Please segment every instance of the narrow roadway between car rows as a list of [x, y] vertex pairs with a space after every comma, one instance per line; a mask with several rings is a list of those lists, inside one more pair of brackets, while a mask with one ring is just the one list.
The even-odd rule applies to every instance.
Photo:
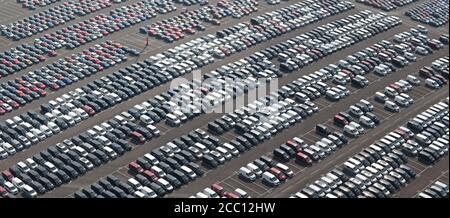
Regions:
[[[186, 190], [190, 193], [205, 186], [210, 185], [211, 181], [219, 180], [226, 175], [229, 175], [244, 163], [256, 158], [277, 146], [283, 141], [298, 135], [300, 130], [308, 130], [316, 124], [329, 119], [331, 115], [343, 110], [360, 99], [371, 95], [375, 92], [380, 90], [392, 82], [404, 77], [410, 73], [415, 72], [419, 67], [427, 65], [437, 58], [446, 55], [446, 50], [440, 50], [431, 55], [419, 60], [418, 62], [398, 71], [394, 74], [388, 76], [370, 85], [362, 90], [360, 90], [349, 98], [343, 100], [321, 111], [313, 117], [292, 128], [281, 133], [263, 144], [233, 160], [193, 182], [169, 195], [172, 197], [187, 196]], [[208, 123], [222, 116], [224, 114], [205, 114], [179, 127], [170, 129], [166, 134], [143, 145], [138, 147], [129, 153], [106, 165], [93, 170], [86, 175], [47, 194], [43, 195], [45, 197], [64, 197], [80, 188], [88, 185], [126, 165], [141, 156], [146, 152], [150, 152], [152, 149], [165, 144], [170, 141], [185, 134], [194, 129], [202, 127]], [[343, 50], [300, 70], [300, 73], [295, 73], [289, 74], [279, 79], [279, 87], [287, 84], [302, 75], [308, 74], [337, 61], [344, 57], [360, 50], [381, 40], [408, 29], [407, 25], [400, 27], [384, 33]], [[111, 118], [115, 113], [108, 113]], [[118, 113], [126, 108], [121, 107]], [[280, 40], [272, 40], [276, 43]]]

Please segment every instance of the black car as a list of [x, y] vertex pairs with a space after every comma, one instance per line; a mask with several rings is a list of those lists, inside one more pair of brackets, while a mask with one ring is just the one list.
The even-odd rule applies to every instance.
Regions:
[[165, 178], [173, 187], [177, 189], [178, 188], [182, 186], [183, 184], [174, 176], [170, 174], [167, 174]]
[[328, 136], [331, 132], [328, 128], [328, 127], [322, 124], [317, 124], [316, 127], [316, 133], [323, 136]]
[[283, 162], [286, 162], [290, 160], [290, 156], [283, 150], [279, 148], [275, 148], [273, 151], [273, 154], [276, 159]]

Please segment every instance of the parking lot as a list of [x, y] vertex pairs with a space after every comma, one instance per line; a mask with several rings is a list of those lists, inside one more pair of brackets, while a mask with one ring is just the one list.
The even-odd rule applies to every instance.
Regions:
[[[385, 9], [376, 8], [368, 1], [323, 0], [319, 1], [283, 1], [274, 5], [264, 0], [186, 0], [180, 1], [164, 0], [161, 4], [148, 0], [109, 1], [92, 0], [98, 7], [80, 12], [71, 8], [81, 1], [54, 1], [47, 5], [24, 5], [20, 3], [0, 1], [0, 71], [0, 133], [0, 172], [0, 197], [42, 197], [51, 198], [74, 197], [204, 197], [205, 188], [210, 187], [216, 194], [230, 198], [244, 195], [237, 188], [254, 197], [287, 198], [302, 190], [334, 169], [341, 169], [347, 160], [396, 129], [407, 124], [415, 116], [448, 97], [448, 13], [441, 12], [431, 22], [424, 11], [418, 23], [408, 11], [418, 11], [427, 0], [403, 1], [394, 8], [389, 0]], [[437, 181], [447, 184], [448, 198], [448, 144], [444, 144], [447, 151], [430, 165], [418, 160], [417, 156], [408, 156], [406, 165], [416, 173], [416, 177], [394, 193], [385, 197], [412, 198], [419, 197]], [[324, 147], [317, 150], [307, 147], [293, 151], [302, 153], [306, 150], [326, 153], [309, 165], [300, 164], [294, 155], [283, 161], [274, 155], [274, 150], [296, 137], [313, 146], [333, 132], [345, 134], [348, 142], [329, 151]], [[348, 112], [357, 124], [363, 122], [348, 110], [363, 99], [372, 104], [371, 114], [377, 118], [379, 123], [360, 132], [357, 137], [348, 136], [344, 126], [337, 125], [333, 117], [341, 112]], [[33, 33], [19, 30], [16, 22], [60, 6], [74, 15], [65, 23], [53, 24]], [[275, 161], [265, 161], [269, 168], [261, 170], [271, 175], [288, 175], [276, 163], [282, 163], [293, 173], [274, 187], [258, 175], [249, 182], [242, 178], [240, 169], [263, 156]], [[177, 106], [182, 100], [176, 100], [175, 93], [193, 99], [206, 96], [214, 108], [234, 102], [245, 102], [224, 112], [207, 113], [205, 108], [192, 104], [185, 108]], [[266, 81], [276, 81], [278, 88], [256, 93], [256, 87], [250, 88], [257, 78], [261, 88]], [[375, 92], [386, 93], [386, 87], [396, 92], [381, 103], [376, 99]], [[403, 107], [397, 99], [401, 92], [414, 101]], [[317, 132], [316, 124], [323, 124], [329, 131], [325, 136]], [[242, 78], [239, 87], [233, 87], [224, 80]], [[211, 123], [227, 125], [228, 129], [212, 131]], [[261, 113], [272, 110], [276, 105], [283, 105], [263, 120]], [[448, 121], [445, 127], [439, 137], [448, 139]], [[410, 85], [409, 75], [420, 80], [420, 85]], [[236, 152], [223, 144], [247, 147]], [[270, 102], [262, 103], [265, 96], [278, 99], [277, 103]], [[256, 111], [248, 111], [242, 106], [251, 104], [257, 107]], [[311, 92], [321, 87], [325, 90], [316, 96]], [[388, 108], [386, 101], [392, 102], [398, 109]], [[174, 83], [183, 77], [184, 87]], [[157, 162], [150, 161], [145, 154], [156, 157]], [[331, 101], [328, 91], [339, 96]], [[201, 84], [190, 80], [194, 78], [208, 82]], [[203, 150], [196, 144], [204, 144], [209, 149]], [[191, 159], [189, 155], [197, 155], [197, 151], [204, 154]], [[197, 78], [196, 70], [201, 70], [202, 78]], [[273, 126], [273, 132], [262, 132]], [[184, 138], [192, 138], [192, 146]], [[322, 193], [333, 195], [331, 189]], [[404, 82], [412, 87], [405, 90]], [[157, 175], [153, 181], [148, 174]], [[149, 165], [142, 165], [144, 158]], [[433, 0], [434, 4], [446, 4]], [[175, 147], [163, 146], [172, 143]]]

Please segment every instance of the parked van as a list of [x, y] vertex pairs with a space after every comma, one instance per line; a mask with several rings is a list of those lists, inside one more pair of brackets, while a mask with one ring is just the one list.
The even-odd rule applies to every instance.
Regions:
[[23, 194], [24, 192], [25, 197], [30, 198], [36, 198], [37, 196], [37, 192], [32, 188], [28, 185], [25, 184], [22, 188]]
[[266, 183], [268, 185], [273, 187], [281, 185], [280, 184], [280, 182], [278, 178], [276, 178], [276, 176], [271, 173], [266, 171], [265, 173], [264, 171], [262, 178], [264, 183]]
[[352, 163], [347, 161], [346, 163], [345, 161], [343, 168], [343, 172], [347, 174], [347, 175], [354, 176], [358, 173], [359, 173], [359, 168], [358, 168]]
[[274, 166], [277, 168], [286, 175], [290, 178], [292, 178], [294, 175], [293, 171], [290, 169], [289, 168], [289, 167], [281, 163], [278, 163]]
[[355, 138], [359, 136], [359, 133], [356, 128], [353, 127], [349, 125], [345, 125], [344, 128], [344, 133], [347, 134], [347, 135], [352, 137]]
[[220, 197], [216, 192], [211, 189], [211, 188], [208, 187], [204, 189], [203, 192], [205, 194], [209, 197], [212, 198], [220, 198]]
[[181, 122], [175, 115], [171, 114], [167, 114], [166, 117], [166, 123], [170, 126], [175, 127], [180, 125], [181, 123]]
[[256, 180], [256, 175], [249, 169], [245, 167], [241, 167], [239, 170], [239, 177], [244, 180], [250, 182], [252, 182]]
[[394, 102], [398, 105], [399, 105], [403, 107], [408, 107], [409, 105], [409, 101], [405, 98], [399, 95], [397, 95], [396, 97], [395, 95]]
[[431, 140], [427, 137], [424, 135], [420, 133], [418, 134], [415, 135], [415, 140], [418, 144], [419, 142], [419, 145], [424, 146], [429, 145], [431, 142]]
[[388, 100], [388, 97], [384, 94], [380, 92], [376, 92], [375, 95], [374, 99], [378, 102], [383, 103], [387, 100]]
[[384, 108], [389, 111], [394, 112], [399, 112], [400, 108], [399, 107], [396, 103], [393, 102], [388, 100], [389, 101], [385, 101]]
[[246, 165], [247, 169], [251, 170], [253, 174], [255, 174], [257, 177], [261, 177], [263, 173], [263, 172], [259, 167], [252, 163], [249, 163]]

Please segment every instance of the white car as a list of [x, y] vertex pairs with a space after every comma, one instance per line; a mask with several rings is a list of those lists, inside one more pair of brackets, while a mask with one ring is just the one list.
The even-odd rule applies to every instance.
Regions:
[[428, 77], [425, 81], [426, 86], [432, 88], [432, 89], [436, 89], [440, 88], [440, 85], [434, 80], [429, 78]]

